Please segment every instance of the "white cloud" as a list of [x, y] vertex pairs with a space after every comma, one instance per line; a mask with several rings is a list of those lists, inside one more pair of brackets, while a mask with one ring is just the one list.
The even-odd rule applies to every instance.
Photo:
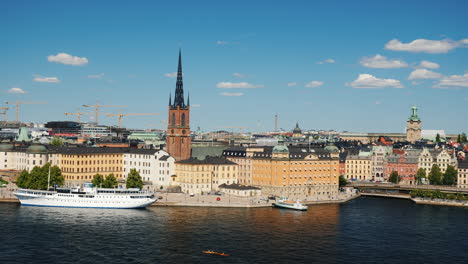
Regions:
[[177, 77], [177, 72], [173, 72], [171, 73], [165, 73], [164, 76], [168, 77], [173, 78]]
[[335, 60], [330, 58], [329, 59], [325, 59], [327, 60], [317, 62], [317, 64], [331, 63], [335, 63]]
[[44, 77], [37, 75], [39, 76], [37, 76], [33, 79], [35, 82], [39, 82], [54, 83], [58, 83], [61, 81], [56, 77]]
[[433, 69], [437, 69], [441, 66], [440, 65], [434, 62], [429, 62], [431, 61], [422, 60], [419, 66], [419, 67], [424, 68]]
[[88, 75], [88, 78], [91, 79], [102, 79], [104, 77], [104, 73], [99, 73], [101, 74]]
[[380, 101], [375, 101], [374, 103], [375, 105], [379, 105], [383, 103]]
[[190, 107], [194, 108], [195, 107], [196, 108], [201, 107], [201, 104], [191, 104]]
[[442, 74], [425, 69], [416, 69], [409, 75], [408, 80], [427, 79], [437, 79], [442, 77]]
[[398, 60], [391, 60], [393, 59], [388, 60], [386, 57], [379, 54], [378, 54], [373, 57], [364, 57], [360, 60], [360, 64], [366, 67], [371, 68], [380, 68], [384, 69], [397, 68], [401, 68], [408, 67], [408, 65], [406, 62]]
[[244, 74], [238, 73], [233, 73], [233, 76], [239, 78], [243, 78], [246, 76]]
[[215, 42], [217, 43], [215, 44], [220, 45], [226, 45], [230, 43], [227, 41], [223, 41], [219, 40]]
[[291, 87], [295, 86], [298, 84], [295, 82], [291, 82], [286, 84], [288, 85], [286, 86]]
[[8, 90], [8, 93], [17, 94], [24, 94], [27, 92], [20, 88], [12, 88]]
[[261, 88], [265, 86], [263, 85], [256, 85], [245, 82], [236, 83], [228, 82], [220, 82], [217, 84], [217, 88], [228, 89], [238, 88], [242, 89]]
[[49, 62], [53, 62], [60, 63], [68, 65], [79, 66], [85, 65], [88, 63], [88, 59], [84, 57], [80, 57], [69, 55], [71, 54], [63, 53], [59, 53], [56, 55], [49, 55], [47, 58]]
[[375, 76], [368, 74], [359, 74], [358, 78], [352, 82], [348, 84], [350, 86], [354, 88], [365, 88], [376, 89], [388, 87], [395, 88], [403, 88], [403, 85], [401, 84], [399, 80], [391, 79], [380, 79], [375, 77]]
[[454, 41], [449, 39], [437, 40], [417, 39], [409, 43], [401, 43], [398, 39], [394, 39], [385, 44], [385, 49], [397, 51], [419, 52], [430, 53], [434, 54], [437, 53], [446, 53], [455, 48], [462, 47], [467, 43], [466, 39], [458, 41]]
[[433, 87], [437, 88], [441, 88], [458, 87], [468, 87], [468, 73], [463, 74], [465, 75], [454, 75], [446, 76], [440, 79], [439, 83], [438, 83]]
[[312, 81], [308, 83], [304, 86], [306, 87], [313, 88], [321, 86], [325, 83], [321, 81]]
[[232, 93], [222, 92], [224, 93], [220, 93], [220, 95], [225, 96], [242, 96], [245, 94], [241, 93]]

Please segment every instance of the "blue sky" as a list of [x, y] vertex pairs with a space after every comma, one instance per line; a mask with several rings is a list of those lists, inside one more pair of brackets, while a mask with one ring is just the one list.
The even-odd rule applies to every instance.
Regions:
[[[175, 78], [166, 76], [176, 71], [178, 47], [182, 46], [185, 93], [190, 92], [192, 129], [215, 130], [228, 126], [245, 126], [247, 131], [265, 131], [274, 129], [274, 114], [279, 114], [279, 126], [287, 130], [293, 128], [297, 120], [303, 129], [330, 129], [363, 132], [403, 132], [412, 104], [419, 107], [424, 129], [444, 129], [449, 133], [468, 132], [468, 28], [468, 1], [72, 1], [1, 1], [0, 7], [0, 97], [2, 101], [48, 101], [43, 105], [21, 105], [20, 119], [24, 121], [75, 120], [62, 114], [74, 111], [83, 104], [93, 104], [98, 100], [100, 104], [127, 105], [123, 113], [162, 113], [157, 116], [140, 116], [124, 118], [124, 126], [132, 128], [162, 127], [167, 117], [168, 95], [175, 90]], [[117, 119], [101, 116], [99, 122], [111, 125], [117, 124]], [[103, 108], [102, 112], [117, 113], [117, 108]], [[9, 121], [14, 119], [14, 108], [8, 114]]]

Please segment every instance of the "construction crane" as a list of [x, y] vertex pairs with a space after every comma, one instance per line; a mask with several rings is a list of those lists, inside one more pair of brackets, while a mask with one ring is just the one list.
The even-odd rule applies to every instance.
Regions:
[[20, 122], [19, 121], [19, 105], [22, 104], [47, 104], [47, 102], [21, 102], [18, 101], [14, 102], [5, 102], [5, 104], [16, 104], [15, 108], [16, 112], [16, 123]]
[[1, 112], [0, 111], [0, 115], [3, 115], [4, 117], [3, 119], [6, 124], [7, 120], [6, 115], [8, 109], [10, 108], [7, 107], [0, 107], [0, 109], [4, 110]]
[[242, 129], [246, 128], [248, 127], [238, 126], [226, 126], [222, 128], [238, 128], [240, 132], [241, 135], [242, 133]]
[[118, 117], [118, 121], [119, 127], [120, 129], [122, 126], [122, 120], [124, 116], [134, 116], [151, 115], [158, 115], [161, 113], [134, 113], [124, 114], [120, 113], [118, 114], [109, 114], [105, 115], [111, 117], [113, 116], [117, 116]]
[[95, 121], [97, 125], [98, 123], [98, 117], [100, 113], [99, 112], [99, 108], [102, 107], [128, 107], [125, 105], [100, 105], [97, 101], [95, 105], [83, 105], [83, 107], [94, 107], [95, 109]]
[[[72, 113], [68, 112], [64, 113], [66, 116], [71, 115], [76, 115], [77, 117], [77, 122], [80, 123], [81, 123], [81, 117], [82, 115], [91, 114], [95, 114], [91, 112], [81, 112], [79, 108], [78, 109], [76, 113]], [[101, 114], [108, 114], [106, 113], [98, 113]]]

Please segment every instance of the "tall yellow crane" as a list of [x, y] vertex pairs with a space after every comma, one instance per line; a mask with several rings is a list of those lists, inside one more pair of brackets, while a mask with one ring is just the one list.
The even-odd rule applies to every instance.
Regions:
[[96, 124], [98, 124], [99, 108], [102, 107], [128, 107], [125, 105], [100, 105], [97, 101], [95, 105], [83, 105], [83, 107], [94, 107], [95, 109], [95, 120]]
[[124, 116], [134, 116], [151, 115], [158, 115], [161, 113], [134, 113], [124, 114], [121, 113], [117, 114], [107, 114], [106, 116], [112, 117], [113, 116], [117, 116], [118, 118], [119, 128], [123, 127], [122, 126], [122, 120]]
[[0, 109], [4, 110], [1, 112], [0, 111], [0, 115], [3, 115], [4, 116], [3, 120], [5, 121], [3, 122], [7, 122], [6, 114], [8, 109], [10, 108], [7, 107], [0, 107]]
[[[66, 116], [71, 115], [76, 115], [77, 117], [77, 122], [80, 123], [81, 123], [81, 117], [82, 115], [91, 114], [95, 114], [91, 112], [80, 112], [82, 111], [78, 108], [77, 112], [73, 113], [69, 112], [64, 113]], [[101, 114], [108, 114], [106, 113], [98, 113]]]
[[18, 101], [14, 102], [4, 102], [7, 104], [16, 104], [15, 108], [16, 112], [16, 121], [18, 124], [19, 120], [19, 105], [22, 104], [47, 104], [47, 102], [21, 102]]

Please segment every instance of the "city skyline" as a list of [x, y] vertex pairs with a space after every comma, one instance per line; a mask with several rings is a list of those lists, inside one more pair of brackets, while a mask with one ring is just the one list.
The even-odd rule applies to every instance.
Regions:
[[[279, 114], [279, 128], [292, 131], [297, 121], [302, 129], [333, 129], [338, 131], [369, 132], [404, 132], [411, 105], [417, 105], [424, 129], [445, 129], [450, 135], [468, 131], [468, 125], [456, 118], [468, 109], [468, 34], [465, 27], [468, 21], [463, 11], [468, 7], [465, 2], [415, 1], [409, 3], [397, 0], [391, 7], [372, 2], [359, 2], [365, 9], [356, 4], [339, 2], [313, 3], [298, 1], [296, 6], [274, 3], [252, 3], [240, 1], [235, 7], [216, 2], [178, 4], [143, 2], [140, 6], [118, 3], [109, 8], [109, 2], [96, 3], [85, 1], [78, 3], [17, 1], [2, 3], [1, 17], [4, 41], [0, 42], [2, 57], [7, 59], [0, 61], [0, 92], [2, 101], [48, 101], [46, 105], [23, 105], [20, 111], [20, 121], [76, 120], [62, 113], [75, 111], [80, 105], [98, 103], [129, 106], [121, 110], [126, 113], [162, 113], [157, 116], [124, 118], [124, 126], [132, 128], [147, 128], [149, 124], [161, 124], [158, 128], [165, 129], [168, 95], [175, 89], [178, 48], [182, 47], [184, 70], [184, 87], [191, 97], [191, 125], [193, 131], [199, 126], [204, 130], [219, 130], [229, 126], [246, 126], [245, 131], [263, 132], [274, 128], [274, 115]], [[102, 116], [99, 123], [115, 125], [117, 120]], [[8, 120], [14, 120], [14, 106], [9, 104]], [[86, 116], [83, 121], [93, 121]]]

